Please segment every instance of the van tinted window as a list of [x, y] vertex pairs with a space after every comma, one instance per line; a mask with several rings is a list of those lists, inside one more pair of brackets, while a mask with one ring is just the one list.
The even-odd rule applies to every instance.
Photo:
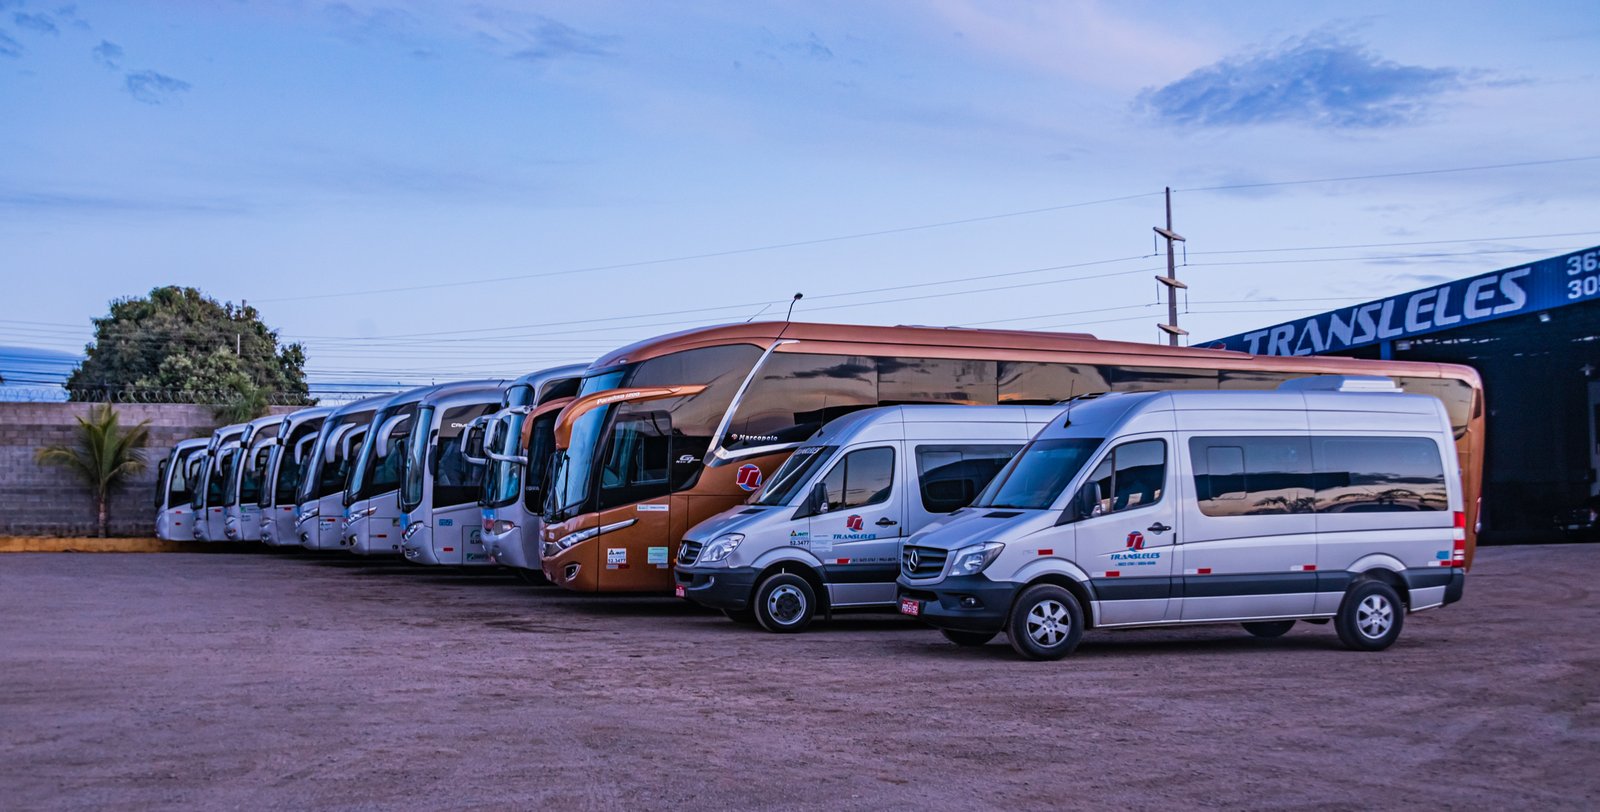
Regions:
[[948, 513], [970, 504], [1019, 449], [1021, 445], [922, 445], [915, 448], [921, 498], [924, 509], [930, 513]]
[[1304, 437], [1251, 437], [1195, 437], [1189, 441], [1197, 502], [1202, 515], [1211, 516], [1269, 515], [1312, 512], [1314, 508], [1310, 471], [1310, 441]]
[[1098, 487], [1099, 499], [1093, 511], [1095, 516], [1151, 505], [1160, 500], [1164, 491], [1165, 475], [1165, 442], [1161, 440], [1141, 440], [1118, 446], [1095, 468], [1086, 487]]
[[821, 512], [855, 508], [887, 501], [892, 491], [894, 463], [894, 450], [889, 447], [878, 447], [849, 452], [822, 480], [826, 491], [826, 502]]
[[1316, 511], [1330, 513], [1363, 512], [1442, 511], [1448, 507], [1445, 477], [1439, 445], [1431, 439], [1415, 437], [1319, 437], [1313, 439], [1316, 468], [1315, 483]]
[[1302, 513], [1441, 511], [1447, 508], [1447, 493], [1439, 445], [1428, 438], [1380, 437], [1196, 437], [1189, 440], [1198, 507], [1203, 515], [1216, 517]]

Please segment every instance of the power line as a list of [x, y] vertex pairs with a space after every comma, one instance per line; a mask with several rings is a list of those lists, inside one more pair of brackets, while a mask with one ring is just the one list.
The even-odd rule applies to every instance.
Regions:
[[1407, 171], [1340, 177], [1223, 185], [1182, 189], [1174, 189], [1175, 192], [1204, 192], [1298, 185], [1432, 175], [1548, 165], [1600, 160], [1600, 155], [1599, 155], [1462, 167]]

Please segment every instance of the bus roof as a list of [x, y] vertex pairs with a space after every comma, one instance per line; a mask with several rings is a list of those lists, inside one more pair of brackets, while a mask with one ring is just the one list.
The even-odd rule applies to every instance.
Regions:
[[860, 345], [865, 352], [872, 345], [882, 345], [888, 353], [914, 347], [948, 347], [977, 351], [1015, 351], [1049, 353], [1070, 352], [1096, 356], [1092, 363], [1152, 365], [1196, 369], [1224, 367], [1242, 369], [1259, 368], [1315, 374], [1338, 374], [1358, 366], [1367, 374], [1457, 378], [1481, 389], [1479, 374], [1468, 366], [1406, 361], [1371, 361], [1332, 356], [1257, 356], [1237, 351], [1180, 347], [1098, 339], [1089, 334], [945, 327], [856, 325], [798, 322], [755, 322], [711, 326], [672, 333], [632, 344], [601, 356], [590, 367], [590, 372], [701, 347], [743, 343], [765, 348], [778, 339], [824, 341]]

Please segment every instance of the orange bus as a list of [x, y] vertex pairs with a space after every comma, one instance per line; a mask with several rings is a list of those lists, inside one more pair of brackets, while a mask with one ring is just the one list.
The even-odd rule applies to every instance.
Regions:
[[694, 524], [746, 500], [797, 446], [828, 420], [857, 409], [898, 404], [1049, 404], [1093, 392], [1189, 389], [1270, 389], [1291, 378], [1323, 374], [1383, 375], [1395, 379], [1406, 391], [1439, 397], [1450, 415], [1461, 460], [1468, 517], [1468, 561], [1472, 555], [1484, 440], [1484, 407], [1480, 377], [1470, 367], [1418, 362], [1376, 361], [1335, 357], [1288, 357], [1100, 340], [1085, 334], [919, 327], [896, 327], [770, 322], [717, 326], [684, 331], [637, 343], [601, 357], [586, 370], [577, 398], [558, 417], [545, 509], [541, 567], [549, 581], [576, 591], [666, 591], [672, 588], [676, 544]]

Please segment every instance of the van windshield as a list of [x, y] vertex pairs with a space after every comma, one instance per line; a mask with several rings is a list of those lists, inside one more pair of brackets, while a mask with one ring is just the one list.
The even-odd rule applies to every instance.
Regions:
[[973, 504], [976, 508], [1048, 509], [1103, 442], [1102, 438], [1058, 438], [1032, 441], [1000, 472]]
[[795, 450], [774, 475], [752, 504], [766, 506], [786, 505], [811, 478], [813, 472], [820, 469], [837, 451], [837, 446], [806, 446]]

